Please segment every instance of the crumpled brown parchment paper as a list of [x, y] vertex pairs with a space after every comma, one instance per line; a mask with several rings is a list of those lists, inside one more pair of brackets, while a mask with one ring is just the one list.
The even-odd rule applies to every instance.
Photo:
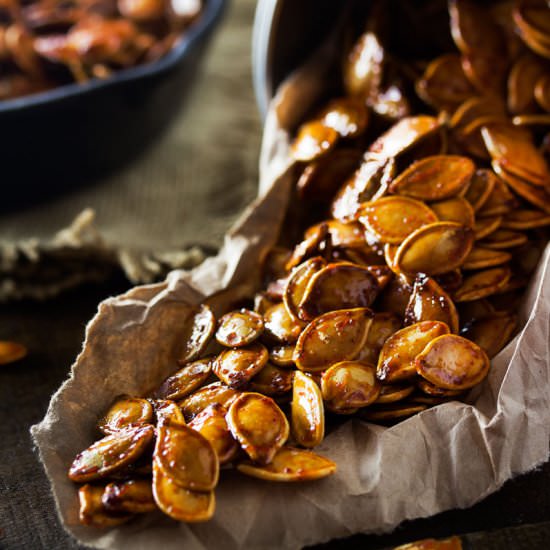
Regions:
[[[549, 244], [527, 291], [520, 316], [523, 329], [493, 360], [488, 379], [470, 394], [468, 403], [451, 402], [425, 411], [389, 429], [350, 419], [327, 437], [317, 451], [338, 462], [337, 474], [319, 482], [283, 485], [251, 479], [232, 471], [224, 472], [216, 492], [217, 508], [214, 519], [205, 524], [185, 525], [154, 514], [111, 530], [98, 530], [78, 525], [77, 487], [67, 479], [67, 469], [76, 454], [96, 439], [95, 422], [119, 393], [141, 395], [176, 369], [175, 360], [182, 345], [180, 335], [192, 312], [191, 306], [211, 294], [214, 309], [220, 309], [237, 293], [248, 293], [254, 285], [260, 258], [276, 240], [288, 200], [292, 176], [286, 131], [300, 115], [293, 106], [309, 104], [322, 83], [323, 68], [315, 63], [307, 66], [284, 85], [272, 106], [266, 123], [261, 161], [261, 195], [229, 234], [220, 253], [190, 272], [173, 271], [162, 284], [137, 287], [123, 295], [104, 301], [88, 326], [83, 349], [72, 368], [71, 375], [53, 397], [44, 420], [31, 430], [51, 484], [64, 528], [81, 542], [97, 548], [138, 549], [291, 549], [355, 533], [388, 531], [406, 519], [429, 516], [444, 510], [471, 506], [516, 474], [530, 470], [548, 459], [550, 434], [550, 250]], [[218, 292], [231, 287], [236, 291]]]

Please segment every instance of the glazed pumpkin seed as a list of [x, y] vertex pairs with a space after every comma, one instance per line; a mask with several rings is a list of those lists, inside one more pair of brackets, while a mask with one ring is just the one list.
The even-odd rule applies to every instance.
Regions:
[[425, 379], [421, 378], [417, 382], [417, 386], [419, 390], [428, 395], [434, 397], [454, 397], [462, 394], [464, 390], [457, 390], [445, 389], [435, 385]]
[[416, 376], [415, 358], [426, 346], [430, 342], [439, 336], [451, 333], [448, 325], [439, 321], [423, 321], [406, 327], [398, 331], [388, 338], [382, 347], [379, 357], [376, 373], [377, 378], [382, 382], [391, 383], [405, 381]]
[[250, 385], [250, 389], [255, 392], [262, 393], [269, 396], [279, 396], [288, 393], [292, 388], [294, 371], [287, 368], [280, 368], [268, 362], [264, 368], [252, 378]]
[[352, 307], [368, 307], [373, 303], [378, 293], [378, 282], [375, 276], [366, 268], [349, 263], [336, 263], [330, 264], [313, 274], [308, 284], [299, 307], [301, 319], [311, 320], [330, 311], [345, 309]]
[[276, 302], [271, 299], [267, 296], [266, 292], [260, 292], [255, 294], [254, 299], [254, 303], [253, 310], [257, 313], [263, 316], [263, 315], [271, 306], [275, 305]]
[[397, 196], [387, 196], [363, 205], [359, 214], [359, 219], [382, 243], [399, 244], [413, 231], [423, 226], [437, 221], [437, 217], [431, 209], [421, 202], [407, 197]]
[[508, 78], [508, 110], [513, 114], [523, 114], [536, 112], [537, 108], [537, 103], [534, 92], [538, 81], [542, 77], [547, 73], [547, 67], [542, 63], [540, 59], [530, 53], [526, 53], [518, 58], [514, 63], [510, 70]]
[[404, 325], [411, 325], [423, 321], [440, 321], [446, 324], [453, 333], [458, 333], [459, 327], [459, 320], [456, 308], [451, 298], [435, 280], [423, 274], [418, 274], [415, 280], [412, 293], [404, 316]]
[[430, 207], [440, 221], [447, 221], [456, 222], [469, 227], [473, 227], [475, 220], [474, 210], [470, 204], [465, 198], [459, 197], [455, 197], [447, 200], [431, 203]]
[[442, 274], [434, 277], [434, 279], [441, 287], [444, 291], [452, 293], [462, 285], [463, 278], [461, 269], [456, 269], [452, 271], [444, 274]]
[[19, 343], [10, 341], [0, 341], [0, 365], [4, 365], [12, 363], [23, 358], [27, 355], [27, 350], [25, 346]]
[[494, 170], [519, 196], [538, 208], [550, 215], [550, 193], [543, 188], [534, 186], [523, 179], [508, 172], [499, 162], [495, 161], [492, 164]]
[[501, 226], [503, 229], [522, 230], [529, 230], [550, 225], [550, 215], [544, 212], [538, 210], [520, 209], [521, 210], [516, 210], [508, 214], [503, 220]]
[[521, 246], [528, 242], [527, 234], [505, 229], [499, 229], [492, 233], [479, 242], [480, 246], [496, 250], [512, 248]]
[[473, 319], [465, 325], [461, 332], [462, 336], [474, 342], [485, 351], [490, 360], [509, 342], [517, 325], [517, 316], [513, 314], [501, 313], [495, 313], [479, 318]]
[[321, 223], [311, 227], [305, 236], [304, 240], [295, 247], [289, 259], [285, 265], [285, 268], [288, 272], [310, 257], [319, 254], [321, 244], [327, 239], [328, 231], [328, 225], [325, 221]]
[[291, 150], [293, 157], [296, 161], [309, 162], [314, 160], [325, 154], [336, 145], [339, 135], [337, 131], [324, 125], [321, 121], [313, 121], [303, 124], [299, 129], [298, 134], [292, 145]]
[[523, 40], [531, 47], [534, 42], [540, 42], [543, 44], [549, 41], [548, 36], [550, 27], [548, 9], [544, 2], [522, 2], [514, 5], [513, 14], [513, 19], [515, 23], [519, 28]]
[[232, 461], [238, 454], [239, 446], [229, 430], [226, 419], [227, 410], [221, 405], [217, 403], [209, 406], [200, 413], [189, 423], [189, 427], [195, 430], [208, 440], [218, 457], [219, 464], [222, 465]]
[[120, 525], [132, 519], [133, 515], [126, 513], [112, 513], [105, 508], [102, 502], [104, 487], [95, 485], [85, 484], [79, 488], [78, 494], [79, 502], [79, 519], [81, 524], [97, 527], [111, 527]]
[[293, 269], [287, 281], [283, 295], [283, 301], [289, 315], [296, 320], [300, 320], [300, 311], [299, 306], [303, 297], [309, 281], [314, 274], [322, 269], [326, 265], [326, 261], [320, 257], [313, 257]]
[[452, 115], [449, 121], [449, 128], [454, 129], [464, 127], [481, 118], [491, 117], [506, 120], [507, 116], [506, 107], [504, 103], [500, 98], [494, 96], [488, 97], [480, 96], [476, 96], [468, 99], [458, 107]]
[[402, 403], [397, 403], [395, 404], [384, 405], [381, 407], [370, 407], [363, 409], [360, 413], [361, 418], [369, 422], [376, 423], [390, 423], [394, 421], [400, 421], [419, 413], [427, 409], [427, 405], [422, 404]]
[[375, 313], [370, 327], [368, 331], [366, 342], [356, 358], [356, 360], [373, 364], [377, 364], [379, 354], [382, 347], [387, 338], [401, 328], [401, 319], [394, 313], [386, 312]]
[[284, 444], [288, 438], [289, 432], [289, 424], [284, 414], [272, 399], [257, 393], [250, 392], [243, 394], [233, 402], [228, 412], [227, 421], [232, 434], [239, 442], [243, 449], [253, 461], [264, 465], [270, 463], [276, 453]]
[[112, 434], [131, 425], [141, 425], [151, 423], [153, 416], [153, 409], [150, 403], [146, 399], [134, 398], [127, 396], [121, 396], [115, 401], [99, 424], [100, 431], [105, 434]]
[[475, 171], [475, 166], [471, 159], [456, 155], [436, 155], [415, 161], [390, 184], [390, 192], [425, 201], [436, 201], [446, 199], [455, 196], [465, 189]]
[[264, 466], [259, 466], [249, 462], [245, 462], [237, 465], [237, 469], [244, 474], [257, 478], [270, 481], [288, 482], [307, 481], [315, 480], [323, 478], [333, 474], [336, 470], [336, 464], [328, 459], [316, 454], [311, 451], [289, 447], [282, 447], [275, 455], [271, 463]]
[[534, 186], [550, 186], [550, 172], [547, 164], [542, 154], [537, 150], [532, 141], [530, 134], [522, 129], [509, 125], [495, 124], [482, 128], [482, 136], [493, 160], [498, 162], [505, 170], [515, 176], [524, 179]]
[[283, 345], [279, 346], [276, 346], [269, 350], [269, 358], [271, 362], [280, 367], [284, 367], [286, 368], [294, 366], [294, 354], [295, 346], [291, 345]]
[[474, 225], [475, 241], [479, 240], [484, 238], [492, 233], [498, 229], [501, 225], [503, 220], [503, 216], [491, 216], [489, 217], [477, 218]]
[[103, 478], [115, 472], [136, 461], [153, 441], [154, 430], [153, 426], [147, 425], [121, 429], [116, 432], [101, 439], [77, 455], [70, 468], [68, 476], [72, 480], [78, 482], [85, 482]]
[[396, 123], [376, 140], [369, 148], [369, 153], [371, 153], [380, 159], [386, 159], [393, 158], [407, 151], [438, 131], [442, 127], [442, 122], [435, 117], [424, 115], [405, 117]]
[[413, 287], [405, 277], [398, 275], [392, 279], [383, 291], [377, 301], [379, 308], [383, 311], [393, 312], [402, 318], [404, 314], [412, 293]]
[[157, 429], [157, 439], [153, 456], [154, 462], [172, 481], [181, 487], [189, 490], [206, 492], [212, 490], [217, 484], [219, 472], [219, 463], [217, 455], [211, 444], [203, 435], [186, 425], [171, 421], [161, 424]]
[[377, 404], [382, 404], [393, 403], [401, 401], [410, 395], [414, 391], [415, 387], [412, 385], [382, 385], [380, 391], [379, 395], [375, 402]]
[[466, 270], [477, 270], [504, 264], [510, 261], [512, 257], [509, 253], [499, 250], [495, 250], [476, 245], [471, 251], [464, 263], [462, 267]]
[[324, 411], [323, 400], [319, 386], [311, 377], [297, 370], [294, 377], [291, 410], [291, 427], [293, 436], [297, 444], [309, 448], [314, 447], [320, 444], [324, 438], [325, 428]]
[[415, 89], [419, 97], [429, 105], [439, 110], [449, 110], [453, 111], [456, 107], [471, 97], [476, 93], [466, 76], [462, 67], [460, 55], [452, 53], [443, 55], [438, 57], [429, 63], [422, 77], [415, 83]]
[[475, 172], [470, 181], [470, 183], [464, 197], [471, 205], [475, 213], [480, 210], [488, 199], [493, 189], [498, 178], [496, 176], [491, 170], [484, 169], [480, 169]]
[[463, 326], [475, 318], [480, 318], [494, 313], [495, 309], [489, 300], [485, 299], [480, 299], [461, 303], [458, 306]]
[[225, 350], [216, 358], [213, 368], [214, 373], [219, 377], [221, 381], [231, 388], [238, 389], [248, 384], [252, 377], [258, 373], [267, 363], [269, 356], [267, 349], [261, 343], [255, 342], [246, 347]]
[[[344, 222], [337, 220], [328, 220], [322, 223], [326, 224], [331, 240], [332, 247], [343, 248], [361, 248], [365, 246], [364, 227], [357, 221]], [[313, 226], [306, 231], [304, 236], [307, 238], [317, 226]]]
[[480, 55], [479, 53], [471, 54], [463, 54], [462, 59], [462, 66], [465, 74], [475, 88], [483, 95], [493, 95], [501, 90], [506, 80], [508, 65], [508, 61], [506, 56], [502, 55], [502, 50]]
[[374, 366], [356, 361], [344, 361], [333, 365], [322, 375], [321, 387], [323, 400], [330, 404], [331, 410], [342, 410], [365, 407], [376, 401], [380, 392], [380, 384], [376, 377], [376, 370]]
[[353, 175], [349, 178], [336, 194], [331, 206], [331, 213], [336, 219], [344, 222], [353, 220], [362, 203], [368, 201], [377, 199], [386, 194], [390, 181], [393, 179], [395, 170], [395, 160], [391, 157], [387, 158], [367, 157]]
[[395, 263], [395, 259], [399, 245], [392, 244], [386, 243], [384, 246], [384, 258], [387, 264], [394, 273], [399, 273], [399, 269], [397, 267]]
[[185, 423], [185, 419], [182, 411], [178, 405], [174, 402], [169, 400], [160, 400], [156, 399], [151, 401], [155, 414], [157, 425], [170, 421]]
[[475, 300], [489, 296], [504, 288], [511, 276], [511, 272], [509, 267], [497, 267], [473, 273], [465, 278], [462, 287], [455, 292], [454, 297], [455, 301], [459, 302]]
[[500, 178], [496, 178], [493, 188], [489, 196], [483, 205], [477, 213], [478, 216], [482, 218], [506, 215], [518, 207], [518, 203], [516, 198], [510, 191], [504, 182]]
[[131, 479], [107, 484], [102, 495], [102, 503], [105, 509], [110, 512], [119, 513], [129, 513], [134, 514], [154, 512], [157, 508], [153, 497], [151, 479]]
[[329, 203], [340, 188], [343, 181], [350, 177], [361, 161], [362, 155], [361, 151], [353, 148], [341, 148], [339, 149], [334, 149], [329, 153], [307, 164], [296, 184], [296, 188], [299, 196], [302, 200], [324, 203]]
[[301, 370], [307, 372], [320, 372], [336, 362], [354, 359], [363, 347], [372, 321], [373, 315], [372, 311], [367, 308], [355, 308], [328, 312], [318, 317], [308, 324], [301, 334], [296, 344], [295, 355], [296, 366]]
[[319, 115], [318, 118], [324, 126], [334, 129], [341, 137], [353, 138], [363, 134], [368, 125], [369, 115], [365, 102], [358, 98], [346, 97], [342, 97], [329, 102]]
[[394, 261], [397, 269], [406, 274], [414, 275], [419, 272], [425, 273], [429, 275], [435, 275], [448, 272], [460, 267], [470, 252], [474, 241], [474, 233], [472, 229], [454, 222], [438, 222], [418, 229], [410, 235], [398, 248]]
[[155, 393], [155, 397], [162, 399], [175, 400], [182, 399], [204, 384], [208, 378], [212, 370], [213, 356], [209, 356], [189, 363], [177, 372], [166, 379], [160, 386]]
[[216, 321], [214, 315], [209, 307], [205, 304], [201, 304], [194, 312], [191, 318], [187, 320], [183, 330], [182, 339], [184, 343], [184, 347], [179, 363], [184, 364], [198, 357], [205, 349], [214, 333], [216, 326]]
[[488, 374], [490, 363], [486, 353], [476, 344], [460, 336], [447, 334], [432, 340], [416, 358], [415, 363], [418, 374], [436, 386], [444, 389], [455, 390], [463, 390], [468, 389], [480, 383]]
[[[264, 315], [264, 320], [265, 336], [270, 340], [279, 344], [291, 344], [295, 342], [300, 334], [304, 325], [303, 321], [297, 320], [289, 315], [287, 308], [284, 303], [280, 303], [271, 307]], [[299, 292], [298, 288], [295, 288], [294, 293]]]
[[216, 340], [221, 344], [230, 347], [240, 347], [251, 343], [259, 337], [263, 330], [263, 320], [262, 316], [252, 311], [245, 309], [240, 310], [227, 313], [219, 320], [218, 328], [216, 332]]
[[190, 420], [211, 404], [218, 403], [228, 408], [234, 399], [239, 395], [238, 391], [231, 388], [221, 382], [214, 382], [196, 391], [178, 404], [181, 408], [185, 416], [186, 420]]
[[547, 74], [542, 76], [537, 80], [534, 90], [534, 95], [535, 99], [540, 107], [546, 112], [550, 113], [550, 75]]
[[194, 491], [182, 487], [178, 484], [155, 462], [153, 470], [153, 493], [155, 501], [160, 510], [173, 519], [188, 523], [205, 522], [212, 518], [215, 508], [215, 499], [213, 491], [205, 492]]

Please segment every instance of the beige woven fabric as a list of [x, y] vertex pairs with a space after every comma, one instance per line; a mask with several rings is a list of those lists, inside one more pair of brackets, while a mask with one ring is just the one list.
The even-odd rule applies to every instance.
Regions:
[[[261, 125], [252, 89], [250, 44], [255, 0], [235, 0], [229, 3], [225, 15], [204, 57], [191, 93], [171, 128], [143, 157], [120, 173], [81, 190], [52, 199], [41, 205], [3, 216], [0, 220], [0, 299], [25, 296], [45, 297], [90, 278], [99, 278], [119, 264], [133, 282], [146, 282], [161, 277], [172, 267], [191, 267], [204, 257], [202, 250], [211, 250], [221, 244], [224, 233], [257, 192], [257, 167], [261, 134]], [[55, 234], [75, 221], [74, 225], [59, 238]], [[47, 279], [40, 270], [45, 261], [48, 268]]]

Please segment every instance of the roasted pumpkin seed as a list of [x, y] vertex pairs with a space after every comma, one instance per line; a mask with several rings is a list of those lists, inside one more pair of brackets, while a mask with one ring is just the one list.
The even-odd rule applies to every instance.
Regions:
[[174, 400], [178, 400], [182, 399], [203, 385], [208, 378], [212, 370], [213, 357], [209, 356], [189, 363], [177, 372], [166, 379], [155, 392], [155, 397], [162, 399]]
[[125, 513], [113, 513], [108, 511], [103, 504], [102, 499], [105, 487], [87, 484], [79, 488], [78, 494], [79, 502], [79, 519], [82, 524], [97, 527], [111, 527], [120, 525], [130, 520], [134, 515]]
[[243, 449], [253, 461], [263, 465], [269, 464], [277, 452], [285, 443], [289, 435], [289, 424], [284, 414], [272, 399], [261, 394], [249, 392], [243, 394], [233, 402], [228, 412], [227, 421], [232, 434], [239, 442]]
[[152, 485], [150, 479], [132, 479], [127, 481], [113, 482], [107, 484], [102, 495], [102, 503], [106, 510], [117, 513], [129, 513], [134, 514], [151, 512], [157, 509], [153, 496]]
[[314, 380], [304, 373], [297, 371], [294, 376], [293, 389], [291, 408], [291, 424], [292, 434], [297, 443], [302, 446], [310, 448], [318, 445], [323, 441], [325, 430], [324, 410], [323, 401], [320, 388]]
[[264, 325], [262, 316], [252, 311], [245, 309], [240, 310], [227, 313], [219, 320], [218, 328], [216, 332], [216, 340], [221, 344], [230, 347], [240, 347], [251, 343], [259, 337], [263, 331]]
[[237, 469], [244, 474], [261, 479], [272, 481], [286, 482], [309, 481], [323, 478], [333, 474], [336, 470], [336, 464], [325, 458], [310, 451], [306, 450], [289, 447], [284, 447], [275, 454], [271, 463], [267, 465], [261, 466], [247, 462], [237, 465]]
[[414, 362], [419, 374], [433, 384], [438, 387], [450, 390], [463, 390], [468, 389], [480, 383], [488, 374], [490, 363], [485, 352], [476, 344], [460, 336], [447, 334], [436, 338], [429, 343], [422, 352], [418, 354]]
[[476, 300], [489, 296], [503, 289], [511, 276], [510, 268], [506, 267], [498, 267], [473, 273], [465, 278], [463, 284], [454, 294], [454, 298], [456, 302]]
[[238, 389], [244, 386], [266, 365], [269, 358], [269, 354], [266, 347], [256, 341], [248, 346], [232, 349], [227, 349], [220, 353], [214, 362], [213, 371], [220, 379], [224, 383], [231, 388]]
[[153, 416], [153, 410], [152, 406], [146, 399], [134, 398], [126, 396], [121, 396], [115, 401], [99, 424], [99, 430], [105, 434], [112, 434], [131, 425], [141, 425], [151, 423]]

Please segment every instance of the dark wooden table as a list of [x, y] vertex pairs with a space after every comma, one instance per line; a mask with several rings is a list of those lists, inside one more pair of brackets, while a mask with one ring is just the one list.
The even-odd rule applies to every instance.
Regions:
[[[44, 303], [26, 302], [0, 306], [0, 339], [12, 339], [24, 343], [29, 349], [28, 358], [0, 369], [0, 549], [70, 549], [81, 548], [61, 529], [47, 480], [31, 444], [29, 427], [43, 417], [51, 395], [66, 377], [69, 367], [80, 348], [86, 322], [93, 315], [100, 300], [126, 290], [128, 283], [120, 276], [102, 285], [85, 287]], [[443, 537], [455, 534], [475, 533], [464, 537], [466, 547], [474, 549], [526, 549], [545, 550], [550, 548], [550, 462], [538, 470], [519, 477], [505, 484], [502, 489], [470, 509], [447, 512], [432, 518], [408, 522], [389, 535], [379, 536], [358, 535], [317, 548], [338, 548], [381, 549], [425, 537]], [[365, 517], [365, 528], [370, 523]]]

